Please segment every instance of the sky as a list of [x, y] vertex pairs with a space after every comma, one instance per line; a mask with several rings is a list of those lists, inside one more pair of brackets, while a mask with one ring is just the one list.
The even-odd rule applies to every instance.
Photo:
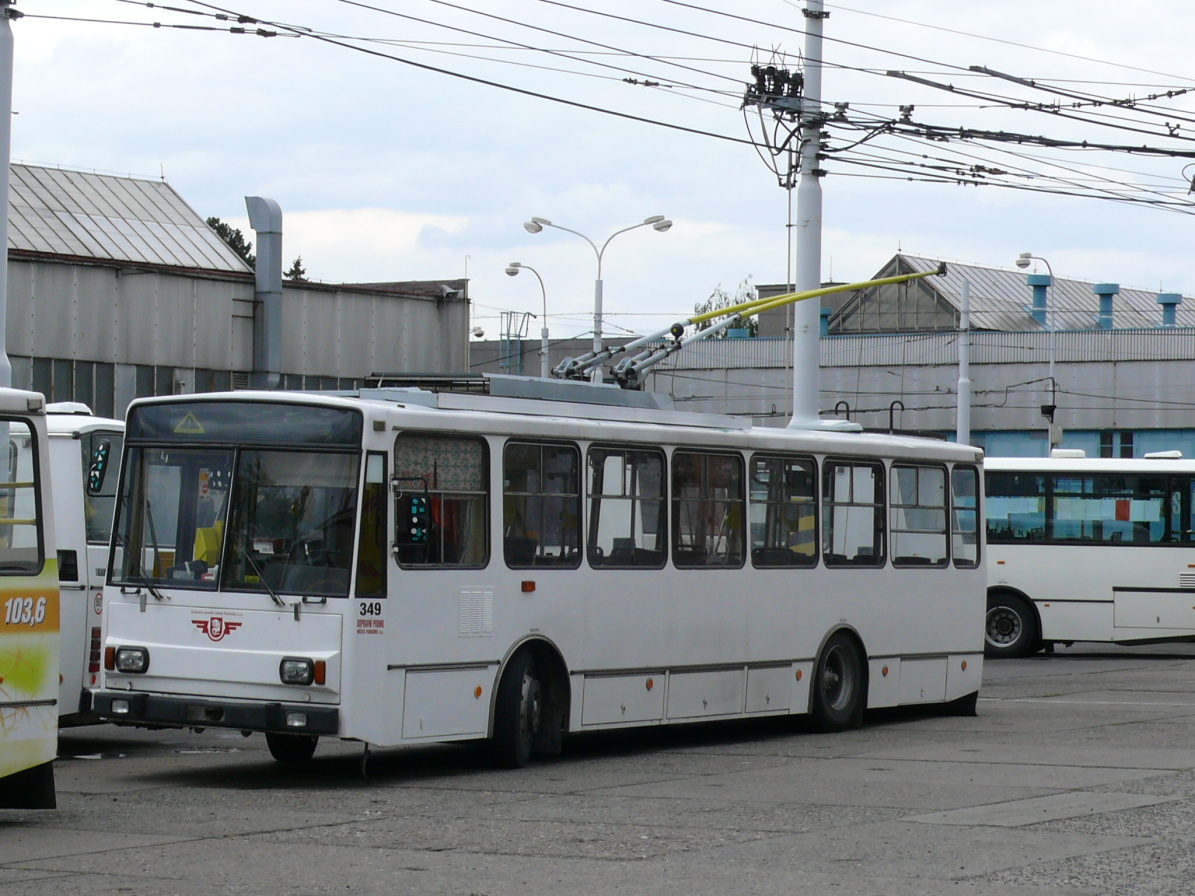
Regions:
[[[310, 279], [334, 283], [469, 278], [475, 325], [494, 339], [508, 310], [537, 338], [545, 318], [553, 340], [590, 335], [600, 247], [606, 333], [650, 333], [687, 316], [716, 290], [789, 281], [789, 217], [799, 213], [795, 194], [780, 185], [769, 146], [784, 139], [790, 123], [743, 99], [753, 63], [804, 72], [804, 4], [787, 0], [372, 0], [226, 0], [230, 5], [174, 0], [168, 6], [123, 0], [20, 0], [14, 35], [13, 161], [166, 180], [201, 217], [218, 216], [252, 238], [243, 197], [271, 197], [283, 208], [284, 267], [299, 255]], [[832, 117], [823, 169], [822, 280], [855, 281], [871, 278], [895, 252], [1010, 269], [1021, 251], [1046, 258], [1055, 275], [1194, 296], [1192, 175], [1195, 171], [1195, 92], [1186, 36], [1195, 31], [1195, 5], [1185, 0], [944, 2], [940, 0], [825, 0], [821, 107]], [[666, 232], [629, 227], [655, 214], [674, 222]], [[559, 224], [537, 234], [522, 227], [533, 215]], [[530, 273], [504, 275], [512, 260], [534, 268], [544, 286]]]

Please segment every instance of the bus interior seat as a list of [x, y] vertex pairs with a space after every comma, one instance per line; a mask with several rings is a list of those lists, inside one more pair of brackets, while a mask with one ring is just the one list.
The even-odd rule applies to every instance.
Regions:
[[210, 566], [215, 565], [218, 561], [222, 541], [224, 522], [219, 520], [209, 527], [201, 527], [196, 529], [193, 554], [193, 559], [197, 561], [202, 560]]

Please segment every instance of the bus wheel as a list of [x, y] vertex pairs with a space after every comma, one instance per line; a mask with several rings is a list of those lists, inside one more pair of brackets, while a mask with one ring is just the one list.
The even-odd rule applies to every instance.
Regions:
[[270, 753], [275, 760], [285, 763], [302, 763], [311, 759], [317, 746], [318, 737], [305, 735], [292, 735], [267, 732], [265, 736]]
[[814, 674], [812, 712], [817, 728], [827, 732], [841, 731], [861, 724], [864, 681], [863, 666], [856, 644], [842, 632], [830, 637], [817, 662]]
[[531, 653], [523, 650], [513, 658], [500, 682], [496, 699], [492, 753], [496, 765], [506, 768], [521, 768], [527, 765], [531, 756], [533, 742], [540, 726], [542, 715], [542, 689]]
[[1027, 601], [1015, 595], [1004, 593], [996, 593], [988, 595], [985, 625], [985, 656], [992, 658], [1013, 658], [1027, 656], [1036, 651], [1039, 637], [1036, 617], [1032, 608]]

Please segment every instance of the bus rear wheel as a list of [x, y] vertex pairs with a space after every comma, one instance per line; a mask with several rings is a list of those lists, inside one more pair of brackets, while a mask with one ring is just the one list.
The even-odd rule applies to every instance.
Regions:
[[1005, 593], [988, 594], [985, 624], [985, 656], [992, 658], [1014, 658], [1028, 656], [1039, 648], [1038, 623], [1033, 609], [1028, 601], [1016, 595]]
[[840, 632], [832, 636], [823, 649], [814, 670], [812, 712], [816, 726], [824, 732], [837, 732], [861, 725], [864, 682], [863, 663], [858, 648], [852, 639]]
[[295, 735], [266, 732], [265, 737], [270, 753], [275, 760], [285, 763], [301, 763], [309, 761], [313, 757], [319, 737], [304, 735]]
[[523, 768], [530, 762], [533, 745], [543, 718], [543, 691], [533, 656], [525, 649], [513, 658], [500, 682], [496, 698], [493, 735], [491, 749], [495, 764], [504, 768]]

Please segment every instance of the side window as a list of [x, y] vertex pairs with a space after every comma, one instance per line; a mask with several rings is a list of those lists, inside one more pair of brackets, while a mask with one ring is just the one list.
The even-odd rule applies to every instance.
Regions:
[[979, 491], [979, 473], [977, 468], [969, 466], [955, 466], [951, 474], [952, 496], [951, 504], [952, 508], [953, 557], [955, 566], [972, 568], [978, 565], [980, 544], [978, 523], [979, 519], [978, 497]]
[[97, 430], [86, 435], [81, 439], [87, 541], [92, 544], [108, 544], [110, 540], [118, 481], [118, 470], [123, 441], [123, 433]]
[[15, 420], [0, 420], [0, 432], [6, 433], [7, 457], [0, 483], [0, 575], [25, 575], [39, 572], [42, 568], [44, 548], [38, 496], [38, 483], [41, 473], [38, 462], [38, 447], [35, 436], [26, 422]]
[[1044, 474], [1034, 472], [988, 472], [985, 476], [986, 499], [985, 506], [987, 541], [991, 543], [1012, 543], [1029, 540], [1040, 541], [1046, 538], [1045, 506], [1046, 487]]
[[470, 437], [440, 436], [403, 433], [396, 438], [394, 453], [394, 476], [399, 485], [397, 513], [405, 517], [411, 491], [427, 496], [429, 519], [426, 538], [417, 543], [398, 543], [395, 553], [400, 565], [408, 567], [484, 567], [488, 560], [487, 522], [488, 516], [488, 451], [484, 440]]
[[672, 548], [674, 565], [679, 568], [739, 567], [743, 565], [744, 545], [744, 503], [743, 462], [740, 456], [677, 451], [672, 457]]
[[1195, 542], [1195, 478], [1187, 476], [1172, 476], [1169, 482], [1169, 489], [1166, 525], [1164, 541], [1188, 544]]
[[751, 460], [750, 498], [751, 556], [753, 564], [758, 567], [805, 567], [817, 565], [816, 467], [812, 459], [756, 455]]
[[581, 521], [580, 476], [580, 454], [576, 447], [567, 445], [511, 442], [505, 447], [503, 463], [503, 547], [505, 562], [511, 568], [544, 567], [577, 568], [580, 563]]
[[383, 598], [387, 596], [386, 529], [387, 486], [385, 453], [369, 452], [366, 457], [365, 482], [361, 500], [361, 516], [356, 569], [356, 597]]
[[823, 482], [823, 553], [826, 566], [881, 566], [885, 563], [884, 472], [882, 464], [875, 462], [851, 461], [828, 461], [824, 463]]
[[664, 479], [665, 459], [662, 451], [609, 447], [593, 447], [588, 453], [588, 491], [590, 506], [587, 546], [590, 565], [594, 567], [659, 568], [664, 564], [666, 552], [666, 519], [664, 511]]
[[901, 567], [923, 566], [944, 567], [948, 564], [946, 472], [941, 466], [895, 465], [891, 467], [890, 486], [890, 524], [893, 566]]

